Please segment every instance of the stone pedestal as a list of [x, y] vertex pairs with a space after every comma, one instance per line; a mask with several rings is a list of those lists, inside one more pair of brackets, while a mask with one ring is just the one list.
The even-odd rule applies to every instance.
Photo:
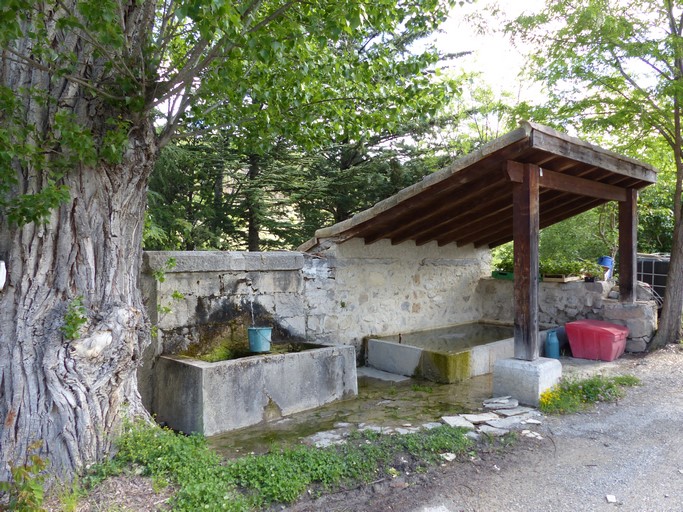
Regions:
[[540, 358], [530, 361], [514, 359], [502, 359], [495, 362], [493, 373], [493, 396], [505, 396], [510, 395], [522, 404], [533, 406], [538, 406], [541, 393], [558, 383], [562, 375], [562, 366], [559, 360], [546, 358]]

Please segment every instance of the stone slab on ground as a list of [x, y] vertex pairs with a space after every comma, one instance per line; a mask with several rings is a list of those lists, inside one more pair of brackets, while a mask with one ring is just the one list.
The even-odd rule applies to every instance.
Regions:
[[466, 420], [470, 422], [475, 424], [479, 424], [484, 423], [488, 421], [497, 419], [501, 418], [497, 414], [490, 412], [486, 413], [476, 414], [462, 414], [461, 416]]
[[334, 445], [345, 443], [345, 436], [343, 432], [339, 431], [323, 431], [312, 435], [304, 439], [304, 443], [311, 444], [318, 448], [322, 448]]
[[378, 425], [362, 423], [361, 422], [358, 426], [358, 430], [361, 431], [370, 431], [378, 433], [382, 433], [386, 431], [387, 427], [383, 427]]
[[494, 397], [484, 400], [483, 404], [485, 405], [489, 404], [498, 403], [502, 403], [504, 404], [509, 402], [512, 397], [509, 394], [505, 396]]
[[498, 399], [497, 401], [484, 401], [484, 408], [491, 410], [496, 410], [513, 409], [519, 406], [518, 400], [513, 398], [507, 398], [506, 400], [502, 400]]
[[459, 415], [457, 416], [446, 416], [442, 417], [443, 422], [452, 427], [460, 428], [464, 428], [470, 430], [475, 430], [475, 425], [471, 422]]
[[524, 420], [530, 417], [529, 415], [518, 415], [494, 420], [487, 421], [486, 424], [493, 427], [504, 429], [510, 429], [523, 424], [523, 420]]
[[531, 412], [536, 410], [534, 408], [523, 406], [519, 406], [511, 409], [505, 409], [497, 410], [496, 413], [507, 417], [514, 416]]
[[443, 424], [439, 422], [428, 422], [421, 425], [422, 429], [429, 430], [442, 426]]
[[417, 427], [396, 427], [395, 429], [394, 427], [394, 432], [401, 435], [409, 434], [418, 432], [420, 429]]
[[508, 434], [510, 430], [506, 429], [498, 428], [487, 425], [482, 425], [478, 428], [478, 432], [487, 435], [491, 436], [498, 437]]

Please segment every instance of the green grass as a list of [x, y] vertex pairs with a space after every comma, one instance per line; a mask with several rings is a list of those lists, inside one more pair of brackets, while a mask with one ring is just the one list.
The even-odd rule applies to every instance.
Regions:
[[119, 451], [112, 461], [98, 466], [83, 480], [85, 487], [91, 487], [108, 476], [122, 473], [133, 468], [136, 472], [150, 477], [156, 482], [167, 482], [178, 488], [172, 506], [174, 511], [216, 510], [245, 511], [266, 507], [273, 503], [291, 503], [307, 491], [318, 493], [351, 487], [389, 476], [396, 476], [407, 463], [411, 471], [418, 471], [440, 460], [439, 454], [444, 452], [465, 453], [470, 445], [464, 430], [443, 426], [417, 433], [404, 435], [384, 435], [371, 432], [356, 432], [350, 435], [346, 444], [324, 448], [301, 446], [290, 448], [274, 446], [270, 453], [263, 455], [252, 455], [223, 463], [217, 454], [209, 449], [203, 437], [178, 435], [169, 430], [146, 424], [136, 424], [129, 427], [117, 443]]
[[609, 377], [601, 375], [596, 375], [586, 379], [578, 379], [570, 378], [561, 380], [559, 384], [546, 391], [541, 395], [539, 408], [542, 412], [550, 414], [567, 414], [584, 410], [592, 404], [599, 402], [613, 402], [624, 396], [623, 387], [640, 385], [640, 380], [632, 375], [624, 375]]
[[422, 392], [431, 393], [433, 392], [433, 388], [432, 386], [416, 384], [413, 384], [411, 388], [413, 391], [418, 392]]

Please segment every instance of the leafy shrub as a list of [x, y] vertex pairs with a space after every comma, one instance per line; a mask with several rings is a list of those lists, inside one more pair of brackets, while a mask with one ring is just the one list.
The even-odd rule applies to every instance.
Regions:
[[513, 244], [509, 243], [496, 249], [492, 256], [492, 268], [498, 271], [505, 272], [514, 272], [514, 255]]
[[61, 329], [66, 339], [73, 340], [79, 336], [81, 328], [87, 321], [87, 311], [83, 304], [83, 296], [78, 296], [71, 300], [67, 307], [67, 310], [64, 317], [64, 322]]
[[[22, 465], [10, 464], [11, 482], [0, 482], [0, 491], [6, 492], [8, 496], [8, 510], [19, 512], [43, 512], [44, 490], [43, 485], [45, 478], [44, 471], [48, 462], [36, 453], [41, 444], [40, 440], [30, 445], [28, 449], [29, 454], [27, 462]], [[0, 510], [4, 510], [1, 503]]]
[[624, 392], [622, 388], [626, 386], [640, 385], [640, 380], [633, 376], [626, 375], [611, 377], [606, 377], [602, 375], [596, 375], [589, 378], [580, 380], [570, 378], [561, 380], [559, 384], [541, 394], [539, 409], [545, 413], [566, 414], [584, 410], [588, 405], [598, 402], [614, 402], [623, 396]]
[[253, 455], [222, 463], [218, 455], [210, 450], [203, 437], [178, 435], [169, 430], [139, 422], [128, 427], [117, 443], [119, 450], [113, 462], [98, 466], [89, 478], [92, 485], [98, 481], [92, 476], [116, 474], [133, 465], [144, 475], [179, 486], [172, 505], [175, 511], [215, 510], [244, 511], [278, 502], [287, 503], [294, 501], [305, 491], [313, 486], [329, 489], [369, 482], [385, 475], [398, 472], [392, 465], [395, 460], [411, 456], [418, 467], [437, 461], [442, 452], [464, 453], [470, 444], [463, 430], [444, 426], [427, 431], [404, 435], [384, 435], [371, 432], [358, 432], [351, 435], [346, 444], [324, 448], [301, 446], [293, 448], [275, 448], [266, 455]]
[[[246, 511], [252, 508], [248, 500], [237, 491], [233, 482], [227, 477], [219, 456], [208, 448], [204, 437], [196, 435], [187, 436], [143, 422], [129, 425], [117, 442], [118, 452], [113, 461], [95, 468], [92, 474], [103, 477], [123, 472], [124, 468], [132, 466], [140, 469], [143, 475], [152, 477], [156, 481], [166, 481], [179, 486], [173, 504], [173, 511], [220, 510], [239, 512]], [[94, 484], [99, 480], [91, 475], [89, 481]]]
[[539, 265], [541, 274], [551, 275], [581, 276], [583, 273], [584, 263], [576, 260], [562, 259], [550, 259], [546, 260], [542, 260]]
[[[596, 262], [555, 256], [542, 258], [539, 262], [539, 274], [554, 275], [579, 276], [586, 274], [593, 276], [602, 276], [604, 272], [601, 266]], [[514, 248], [513, 244], [507, 244], [495, 250], [492, 259], [492, 268], [502, 272], [514, 272]]]

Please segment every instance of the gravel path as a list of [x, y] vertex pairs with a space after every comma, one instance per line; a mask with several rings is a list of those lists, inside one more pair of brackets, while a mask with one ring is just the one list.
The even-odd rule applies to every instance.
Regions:
[[[424, 505], [402, 509], [418, 512], [491, 511], [554, 511], [683, 511], [683, 347], [672, 345], [663, 350], [644, 357], [625, 357], [608, 368], [608, 372], [634, 374], [642, 380], [643, 385], [629, 390], [626, 397], [617, 404], [600, 404], [587, 413], [547, 418], [539, 432], [545, 436], [545, 440], [527, 443], [502, 460], [483, 461], [471, 481], [467, 483], [453, 475], [440, 482], [433, 495]], [[616, 502], [609, 504], [607, 495], [614, 496]]]

